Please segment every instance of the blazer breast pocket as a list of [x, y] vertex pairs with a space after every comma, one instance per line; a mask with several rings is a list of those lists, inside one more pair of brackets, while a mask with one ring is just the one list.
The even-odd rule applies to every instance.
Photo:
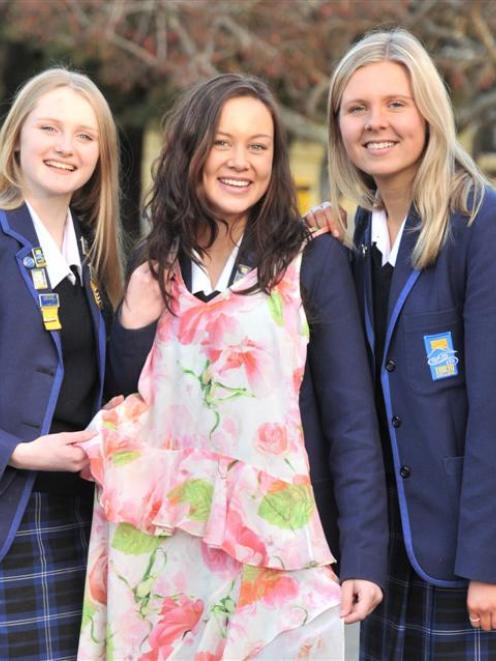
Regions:
[[434, 394], [458, 388], [464, 384], [463, 325], [461, 314], [455, 308], [443, 311], [424, 313], [412, 315], [405, 315], [402, 321], [404, 348], [406, 359], [409, 385], [414, 391], [425, 394]]

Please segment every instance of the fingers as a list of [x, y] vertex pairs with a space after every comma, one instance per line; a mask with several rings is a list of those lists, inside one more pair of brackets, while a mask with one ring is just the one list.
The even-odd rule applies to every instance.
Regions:
[[314, 209], [311, 209], [305, 214], [304, 219], [307, 225], [311, 228], [316, 228], [321, 229], [320, 224], [319, 226], [319, 221], [320, 215], [318, 218], [314, 212]]
[[342, 605], [341, 612], [341, 616], [346, 624], [355, 623], [364, 620], [382, 600], [382, 591], [375, 583], [365, 580], [357, 579], [343, 582], [342, 589], [342, 599], [346, 600]]
[[345, 233], [344, 229], [347, 225], [347, 216], [345, 210], [339, 207], [339, 213], [335, 212], [329, 202], [327, 201], [309, 210], [305, 216], [305, 220], [310, 228], [326, 229], [338, 240], [343, 241]]
[[353, 603], [355, 598], [353, 581], [344, 581], [341, 587], [341, 600], [340, 617], [345, 618], [349, 617], [353, 610]]
[[496, 585], [482, 582], [470, 581], [467, 596], [467, 608], [469, 621], [472, 627], [481, 629], [484, 631], [496, 630]]
[[87, 441], [96, 436], [96, 432], [93, 430], [81, 430], [83, 431], [71, 432], [63, 432], [57, 435], [60, 437], [63, 444], [70, 445], [80, 443]]
[[125, 399], [123, 395], [119, 395], [112, 398], [103, 406], [103, 410], [110, 410], [120, 405], [124, 400]]
[[496, 613], [489, 611], [484, 612], [479, 612], [478, 614], [474, 612], [469, 613], [469, 622], [473, 628], [479, 628], [485, 631], [490, 631], [496, 628]]

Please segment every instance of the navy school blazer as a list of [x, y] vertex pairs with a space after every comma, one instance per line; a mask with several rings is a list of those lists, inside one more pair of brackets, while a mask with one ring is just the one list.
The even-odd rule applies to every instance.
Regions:
[[[64, 374], [64, 370], [60, 332], [45, 330], [38, 302], [38, 293], [35, 289], [29, 271], [23, 261], [39, 243], [28, 209], [24, 204], [17, 209], [0, 213], [0, 464], [0, 562], [9, 550], [28, 501], [36, 475], [35, 471], [17, 470], [8, 465], [13, 450], [21, 442], [30, 441], [49, 432]], [[102, 314], [95, 301], [90, 284], [89, 268], [82, 256], [83, 266], [83, 282], [92, 316], [98, 354], [99, 388], [95, 409], [99, 406], [102, 396], [105, 359], [105, 326]], [[76, 219], [74, 223], [78, 240], [82, 234]]]
[[[306, 249], [303, 260], [301, 278], [306, 310], [310, 323], [310, 339], [305, 373], [300, 393], [300, 407], [313, 487], [319, 512], [328, 542], [335, 556], [340, 558], [339, 574], [341, 579], [362, 578], [384, 586], [388, 538], [386, 517], [385, 480], [378, 436], [374, 402], [363, 335], [347, 250], [328, 235], [315, 238]], [[116, 315], [110, 340], [109, 361], [114, 387], [127, 394], [136, 391], [139, 374], [153, 342], [156, 324], [137, 330], [124, 330]], [[253, 265], [254, 257], [243, 241], [229, 283], [234, 282], [239, 267]], [[180, 258], [181, 270], [187, 287], [191, 288], [191, 263]], [[140, 260], [132, 260], [135, 267]]]
[[[411, 256], [418, 236], [419, 218], [413, 210], [409, 214], [401, 241], [390, 290], [387, 331], [380, 379], [385, 402], [404, 539], [409, 560], [416, 573], [429, 583], [444, 587], [463, 585], [467, 579], [496, 584], [496, 192], [487, 188], [483, 203], [473, 223], [469, 226], [466, 217], [458, 213], [451, 215], [447, 240], [434, 264], [420, 272], [412, 267]], [[374, 331], [370, 248], [371, 214], [359, 208], [356, 220], [354, 274], [368, 342], [371, 368], [374, 372]]]

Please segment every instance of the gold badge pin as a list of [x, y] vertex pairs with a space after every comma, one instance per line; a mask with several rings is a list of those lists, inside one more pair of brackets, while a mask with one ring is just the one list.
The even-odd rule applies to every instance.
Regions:
[[37, 290], [48, 289], [48, 282], [46, 272], [44, 268], [33, 268], [30, 272], [32, 277], [34, 288]]
[[103, 308], [103, 303], [101, 295], [99, 290], [94, 280], [91, 280], [90, 283], [93, 293], [96, 305], [101, 309]]
[[46, 260], [43, 252], [41, 248], [39, 247], [35, 247], [32, 251], [33, 258], [35, 263], [36, 267], [41, 268], [43, 268], [47, 266]]

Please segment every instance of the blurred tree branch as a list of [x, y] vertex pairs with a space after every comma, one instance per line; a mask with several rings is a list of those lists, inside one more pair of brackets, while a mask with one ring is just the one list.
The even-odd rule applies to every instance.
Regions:
[[0, 0], [1, 31], [3, 44], [19, 42], [35, 44], [52, 58], [70, 57], [76, 65], [96, 71], [106, 86], [124, 95], [134, 93], [132, 106], [138, 118], [153, 115], [176, 92], [201, 79], [226, 71], [242, 71], [262, 76], [268, 80], [281, 103], [284, 119], [291, 133], [320, 141], [326, 141], [325, 118], [328, 80], [333, 65], [352, 43], [374, 26], [404, 25], [422, 40], [438, 65], [451, 91], [459, 127], [477, 126], [486, 120], [496, 101], [496, 3], [489, 0], [377, 0], [370, 2], [343, 0], [57, 0]]

